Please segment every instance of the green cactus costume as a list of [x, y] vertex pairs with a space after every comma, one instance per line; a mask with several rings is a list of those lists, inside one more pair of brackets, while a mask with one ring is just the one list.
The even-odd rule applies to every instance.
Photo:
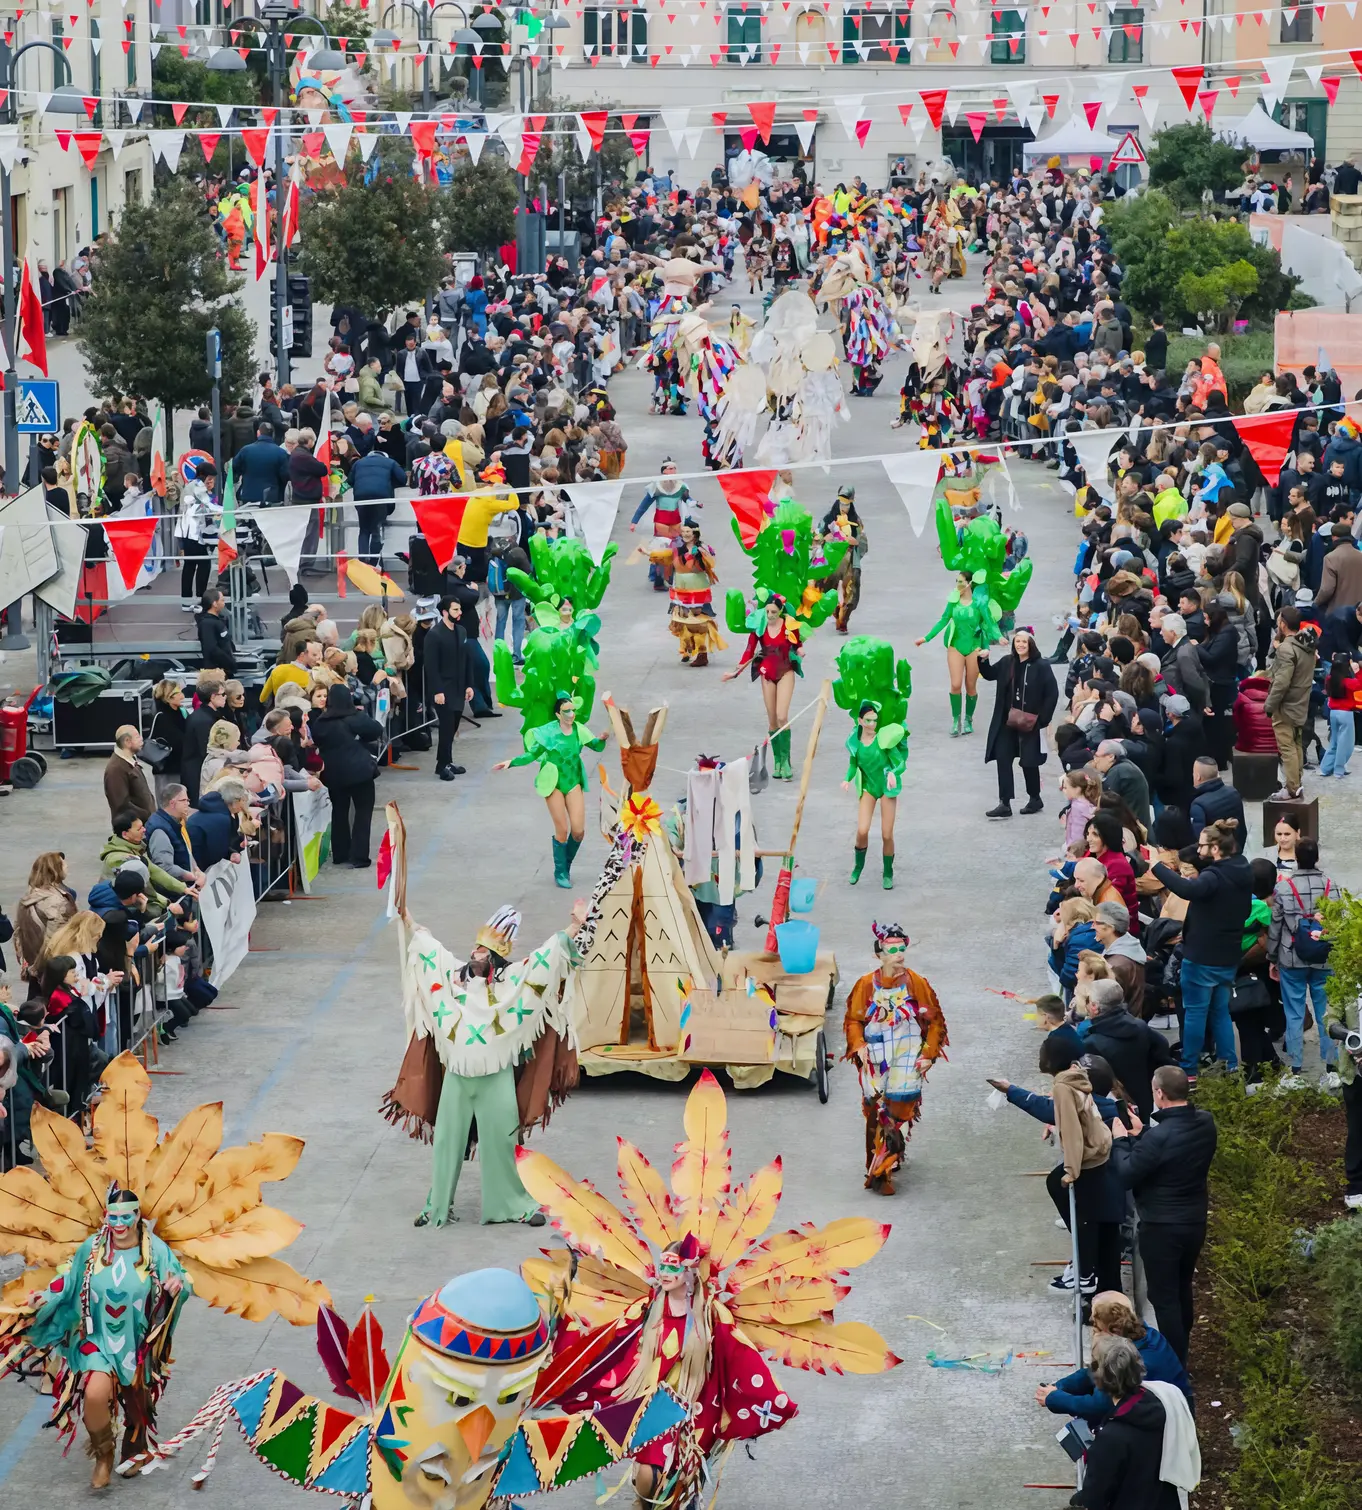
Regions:
[[586, 721], [592, 715], [596, 686], [593, 674], [597, 667], [595, 635], [601, 624], [595, 613], [582, 613], [565, 627], [557, 622], [532, 630], [523, 643], [524, 671], [518, 685], [510, 647], [503, 641], [494, 642], [493, 653], [497, 699], [502, 705], [521, 709], [522, 738], [553, 719], [555, 700], [560, 692], [569, 690], [577, 701], [579, 717]]
[[[973, 587], [968, 601], [962, 598], [958, 589], [949, 597], [941, 616], [924, 637], [928, 641], [944, 630], [943, 644], [967, 658], [1006, 637], [1006, 626], [1019, 604], [1033, 573], [1033, 562], [1026, 558], [1010, 572], [1003, 570], [1008, 547], [1006, 537], [996, 522], [986, 515], [970, 519], [962, 528], [957, 526], [947, 499], [937, 499], [935, 519], [942, 562], [950, 572], [969, 578]], [[966, 696], [963, 732], [972, 733], [977, 696]], [[961, 732], [961, 695], [950, 693], [954, 733]]]
[[[845, 779], [853, 784], [859, 798], [868, 795], [877, 800], [899, 798], [908, 757], [908, 732], [903, 724], [911, 691], [911, 667], [906, 659], [895, 659], [893, 648], [887, 641], [861, 635], [848, 641], [837, 656], [838, 678], [833, 687], [834, 702], [853, 717], [853, 728], [845, 745], [850, 759]], [[892, 889], [894, 853], [892, 830], [883, 840], [883, 889]], [[856, 885], [860, 878], [868, 849], [858, 825], [851, 884]], [[866, 744], [859, 723], [868, 704], [878, 714], [878, 726], [874, 738]]]
[[606, 547], [599, 565], [594, 563], [586, 546], [580, 541], [568, 538], [551, 541], [540, 532], [530, 536], [528, 547], [534, 576], [513, 567], [507, 570], [507, 580], [518, 588], [531, 605], [536, 622], [541, 626], [557, 626], [560, 622], [562, 604], [568, 603], [576, 614], [599, 609], [610, 580], [610, 565], [619, 548], [614, 542]]
[[[728, 591], [725, 607], [727, 626], [733, 634], [750, 636], [743, 663], [751, 665], [753, 679], [780, 680], [772, 675], [764, 637], [766, 606], [773, 596], [784, 600], [786, 620], [792, 622], [795, 631], [786, 650], [790, 669], [802, 676], [799, 648], [808, 633], [822, 624], [837, 609], [837, 591], [820, 592], [814, 582], [835, 575], [848, 548], [843, 542], [815, 547], [812, 515], [790, 499], [779, 504], [772, 518], [762, 527], [751, 547], [744, 543], [736, 519], [732, 526], [741, 546], [752, 562], [754, 585], [751, 608], [738, 589]], [[790, 757], [790, 732], [788, 728], [771, 733], [775, 779], [793, 779]]]
[[538, 762], [539, 770], [536, 779], [536, 791], [543, 797], [555, 791], [565, 795], [578, 788], [585, 791], [588, 785], [585, 767], [581, 752], [584, 748], [601, 752], [606, 742], [605, 736], [593, 737], [574, 726], [570, 731], [564, 731], [556, 719], [528, 731], [525, 737], [526, 748], [524, 753], [511, 759], [510, 766], [516, 767]]

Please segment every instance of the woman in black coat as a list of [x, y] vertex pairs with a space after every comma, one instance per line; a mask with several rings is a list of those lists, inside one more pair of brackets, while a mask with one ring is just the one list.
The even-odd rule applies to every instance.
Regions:
[[332, 801], [331, 852], [333, 863], [360, 869], [370, 867], [370, 831], [375, 795], [375, 778], [378, 766], [377, 753], [384, 733], [381, 724], [357, 708], [351, 691], [342, 684], [329, 688], [325, 710], [308, 720], [309, 733], [324, 763], [321, 778]]
[[1211, 752], [1221, 770], [1229, 766], [1235, 735], [1231, 711], [1237, 693], [1239, 653], [1237, 631], [1229, 622], [1227, 608], [1216, 600], [1208, 610], [1206, 638], [1197, 647], [1196, 652], [1210, 686], [1210, 692], [1206, 730]]
[[1181, 1502], [1177, 1486], [1160, 1478], [1167, 1416], [1159, 1397], [1142, 1386], [1144, 1367], [1135, 1344], [1124, 1338], [1103, 1338], [1090, 1369], [1094, 1386], [1108, 1394], [1114, 1403], [1114, 1412], [1102, 1424], [1086, 1457], [1083, 1485], [1068, 1503], [1077, 1510], [1177, 1510]]
[[165, 784], [180, 782], [180, 776], [186, 718], [183, 712], [184, 690], [180, 684], [163, 679], [152, 689], [156, 709], [150, 730], [150, 738], [164, 744], [172, 753], [156, 777], [158, 799]]
[[1025, 815], [1042, 811], [1040, 768], [1047, 758], [1042, 734], [1052, 720], [1058, 701], [1058, 688], [1051, 668], [1030, 632], [1020, 631], [1013, 635], [1009, 653], [994, 663], [980, 656], [979, 671], [982, 678], [998, 683], [984, 760], [997, 763], [999, 805], [986, 814], [993, 819], [1011, 817], [1011, 802], [1015, 793], [1013, 761], [1020, 763], [1029, 800], [1021, 810]]

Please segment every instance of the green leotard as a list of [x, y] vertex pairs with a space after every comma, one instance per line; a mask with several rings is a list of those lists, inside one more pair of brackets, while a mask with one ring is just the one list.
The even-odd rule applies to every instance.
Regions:
[[[878, 799], [899, 797], [902, 793], [904, 772], [908, 756], [907, 733], [888, 749], [882, 748], [877, 738], [867, 745], [862, 742], [859, 728], [854, 728], [845, 745], [850, 758], [846, 779], [855, 785], [858, 796], [868, 794]], [[891, 788], [888, 781], [891, 772], [895, 779]]]
[[565, 795], [575, 789], [587, 790], [587, 777], [581, 753], [583, 749], [602, 750], [606, 742], [605, 734], [595, 738], [585, 738], [577, 727], [565, 733], [556, 719], [527, 732], [525, 752], [509, 761], [512, 766], [521, 766], [538, 761], [540, 768], [535, 788], [543, 797], [556, 790]]
[[944, 629], [944, 644], [965, 657], [1002, 638], [1002, 631], [994, 612], [986, 584], [975, 587], [970, 602], [961, 602], [958, 591], [949, 599], [941, 616], [924, 637], [928, 642]]

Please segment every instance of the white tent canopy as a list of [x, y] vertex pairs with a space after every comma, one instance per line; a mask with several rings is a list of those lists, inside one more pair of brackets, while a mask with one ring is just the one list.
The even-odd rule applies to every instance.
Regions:
[[1292, 129], [1272, 119], [1259, 102], [1241, 119], [1223, 121], [1216, 129], [1216, 136], [1225, 142], [1246, 144], [1258, 151], [1303, 151], [1307, 157], [1313, 156], [1315, 149], [1314, 141], [1310, 134]]
[[1110, 156], [1118, 148], [1120, 139], [1088, 126], [1085, 119], [1076, 115], [1048, 137], [1023, 145], [1024, 158], [1077, 157]]

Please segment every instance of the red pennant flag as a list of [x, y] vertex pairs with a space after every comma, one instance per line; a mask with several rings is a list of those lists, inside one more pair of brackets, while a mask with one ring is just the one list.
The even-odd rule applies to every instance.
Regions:
[[[520, 175], [528, 175], [532, 168], [539, 148], [542, 132], [526, 132], [522, 137], [521, 143], [522, 151], [516, 170]], [[646, 143], [647, 132], [643, 134]]]
[[125, 586], [129, 589], [135, 588], [138, 574], [149, 552], [159, 521], [153, 517], [139, 518], [112, 518], [103, 520], [103, 527], [113, 554], [116, 560]]
[[59, 129], [55, 129], [54, 134], [59, 146], [63, 152], [68, 152], [72, 141], [72, 132]]
[[321, 130], [305, 132], [301, 139], [304, 154], [310, 159], [319, 159], [325, 140], [324, 135]]
[[375, 865], [377, 889], [381, 891], [386, 887], [392, 873], [393, 865], [393, 849], [390, 831], [385, 830], [383, 836]]
[[1097, 119], [1101, 106], [1101, 101], [1083, 101], [1082, 108], [1090, 128], [1095, 128]]
[[1058, 94], [1047, 94], [1042, 96], [1042, 100], [1045, 106], [1047, 113], [1049, 119], [1053, 120], [1060, 97]]
[[253, 165], [257, 167], [263, 166], [269, 133], [268, 128], [242, 128], [241, 137], [247, 153]]
[[1220, 91], [1218, 89], [1200, 91], [1197, 97], [1202, 107], [1207, 123], [1211, 121], [1214, 108]]
[[621, 113], [619, 118], [626, 133], [631, 132], [635, 127], [638, 117], [638, 113]]
[[206, 164], [210, 163], [215, 149], [221, 137], [221, 132], [204, 132], [199, 134], [198, 140], [205, 159]]
[[87, 114], [88, 119], [93, 123], [95, 112], [99, 106], [99, 101], [98, 97], [82, 97], [82, 103]]
[[1256, 415], [1243, 417], [1236, 416], [1234, 421], [1235, 429], [1253, 457], [1269, 486], [1275, 487], [1279, 485], [1281, 471], [1292, 440], [1297, 416], [1293, 410], [1271, 411]]
[[1002, 121], [1006, 113], [1008, 102], [1006, 98], [995, 98], [992, 102], [996, 121]]
[[1242, 80], [1240, 75], [1239, 76], [1227, 77], [1224, 81], [1225, 86], [1229, 91], [1234, 99], [1237, 97]]
[[468, 496], [438, 495], [415, 496], [410, 500], [417, 519], [420, 531], [430, 548], [438, 571], [444, 571], [456, 553], [459, 533], [468, 500]]
[[49, 375], [43, 312], [37, 280], [33, 275], [30, 261], [26, 258], [23, 265], [18, 308], [18, 331], [21, 356], [33, 364], [45, 376]]
[[868, 119], [860, 119], [855, 123], [854, 130], [859, 144], [864, 147], [872, 122]]
[[772, 101], [751, 103], [747, 107], [753, 122], [759, 130], [761, 139], [764, 144], [769, 142], [776, 109], [776, 102]]
[[744, 150], [751, 152], [755, 145], [758, 135], [758, 128], [755, 124], [740, 128], [739, 134]]
[[1350, 49], [1348, 55], [1360, 77], [1362, 75], [1362, 49]]
[[933, 128], [940, 129], [948, 94], [946, 89], [927, 90], [918, 92]]
[[608, 112], [602, 111], [580, 112], [579, 119], [589, 135], [593, 150], [601, 151], [608, 118]]
[[262, 107], [261, 113], [267, 127], [273, 127], [279, 113], [278, 107]]
[[1335, 103], [1341, 82], [1341, 77], [1336, 76], [1328, 78], [1321, 78], [1321, 87], [1325, 93], [1331, 106]]
[[976, 143], [980, 141], [984, 127], [987, 123], [987, 115], [982, 112], [967, 112], [965, 118]]
[[817, 121], [819, 111], [815, 108], [807, 108], [802, 111], [804, 121]]
[[173, 102], [171, 105], [172, 115], [176, 125], [182, 124], [189, 105], [185, 102]]
[[712, 113], [712, 121], [717, 128], [722, 129], [726, 123], [727, 115], [727, 111], [716, 111]]
[[901, 104], [897, 107], [900, 114], [902, 124], [907, 125], [913, 106], [910, 102], [907, 104]]
[[1172, 68], [1171, 71], [1184, 100], [1188, 113], [1192, 110], [1197, 94], [1201, 88], [1205, 72], [1203, 66], [1182, 66]]
[[438, 122], [431, 120], [424, 121], [412, 121], [409, 126], [412, 142], [418, 156], [424, 158], [432, 158], [435, 148], [435, 139]]
[[650, 129], [645, 128], [636, 130], [630, 130], [627, 134], [636, 157], [643, 158], [647, 152], [650, 135]]
[[718, 474], [718, 479], [734, 518], [734, 526], [744, 547], [749, 548], [755, 543], [758, 534], [769, 520], [771, 501], [769, 494], [777, 475], [776, 470], [745, 470]]
[[72, 137], [87, 168], [93, 169], [102, 144], [102, 133], [98, 131], [91, 132], [75, 132]]

